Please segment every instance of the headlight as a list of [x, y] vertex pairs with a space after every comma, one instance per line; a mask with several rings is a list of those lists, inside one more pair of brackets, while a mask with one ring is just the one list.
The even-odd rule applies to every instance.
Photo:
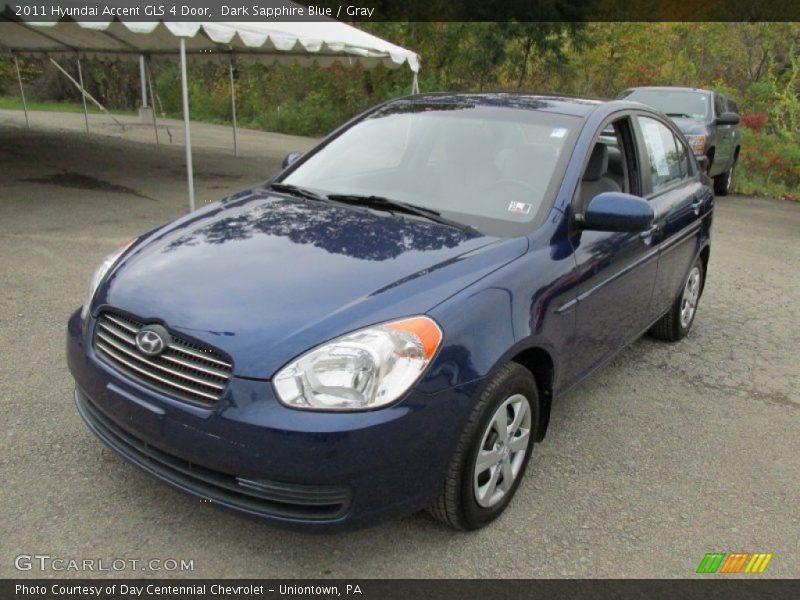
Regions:
[[686, 135], [685, 137], [689, 143], [695, 155], [699, 156], [705, 154], [706, 145], [707, 139], [707, 135]]
[[107, 274], [125, 252], [136, 240], [135, 239], [127, 242], [121, 246], [116, 250], [104, 258], [93, 274], [90, 284], [89, 294], [82, 308], [81, 316], [84, 321], [88, 315], [90, 306], [96, 292], [101, 283]]
[[342, 411], [367, 410], [387, 405], [396, 400], [416, 382], [430, 362], [441, 342], [442, 332], [436, 323], [428, 317], [418, 316], [365, 328], [335, 339], [297, 358], [280, 370], [272, 380], [278, 399], [288, 407], [300, 409]]

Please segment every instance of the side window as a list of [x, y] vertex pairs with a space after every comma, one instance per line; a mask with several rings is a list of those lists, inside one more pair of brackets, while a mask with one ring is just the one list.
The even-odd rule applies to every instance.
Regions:
[[611, 123], [600, 132], [594, 143], [579, 186], [576, 191], [576, 213], [584, 213], [591, 199], [602, 192], [622, 192], [640, 195], [634, 138], [629, 117], [625, 117]]
[[657, 192], [691, 175], [690, 164], [687, 149], [668, 127], [654, 119], [648, 117], [638, 116], [638, 120], [645, 145], [648, 159], [645, 163], [644, 169], [649, 171], [653, 192]]

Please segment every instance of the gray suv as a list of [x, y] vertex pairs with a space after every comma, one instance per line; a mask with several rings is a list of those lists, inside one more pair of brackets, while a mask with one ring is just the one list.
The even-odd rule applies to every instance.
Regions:
[[668, 87], [638, 87], [625, 90], [618, 97], [639, 102], [655, 108], [670, 117], [684, 134], [695, 154], [705, 166], [707, 172], [714, 180], [714, 192], [721, 196], [727, 195], [732, 186], [734, 170], [740, 153], [741, 135], [739, 128], [740, 118], [736, 104], [724, 95], [720, 93], [698, 88]]

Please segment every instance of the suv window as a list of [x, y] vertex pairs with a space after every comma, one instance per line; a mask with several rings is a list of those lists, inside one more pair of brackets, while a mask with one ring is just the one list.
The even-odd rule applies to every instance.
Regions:
[[693, 174], [687, 148], [679, 138], [666, 126], [654, 119], [648, 117], [638, 116], [638, 120], [649, 161], [645, 161], [645, 171], [649, 168], [652, 191], [657, 192], [677, 182], [687, 178]]

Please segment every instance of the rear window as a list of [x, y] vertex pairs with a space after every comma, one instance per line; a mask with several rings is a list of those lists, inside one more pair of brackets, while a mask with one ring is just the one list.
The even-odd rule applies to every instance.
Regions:
[[654, 119], [647, 117], [639, 116], [638, 121], [647, 152], [650, 171], [650, 178], [653, 192], [658, 192], [692, 175], [688, 155], [688, 151], [682, 141], [668, 128]]

